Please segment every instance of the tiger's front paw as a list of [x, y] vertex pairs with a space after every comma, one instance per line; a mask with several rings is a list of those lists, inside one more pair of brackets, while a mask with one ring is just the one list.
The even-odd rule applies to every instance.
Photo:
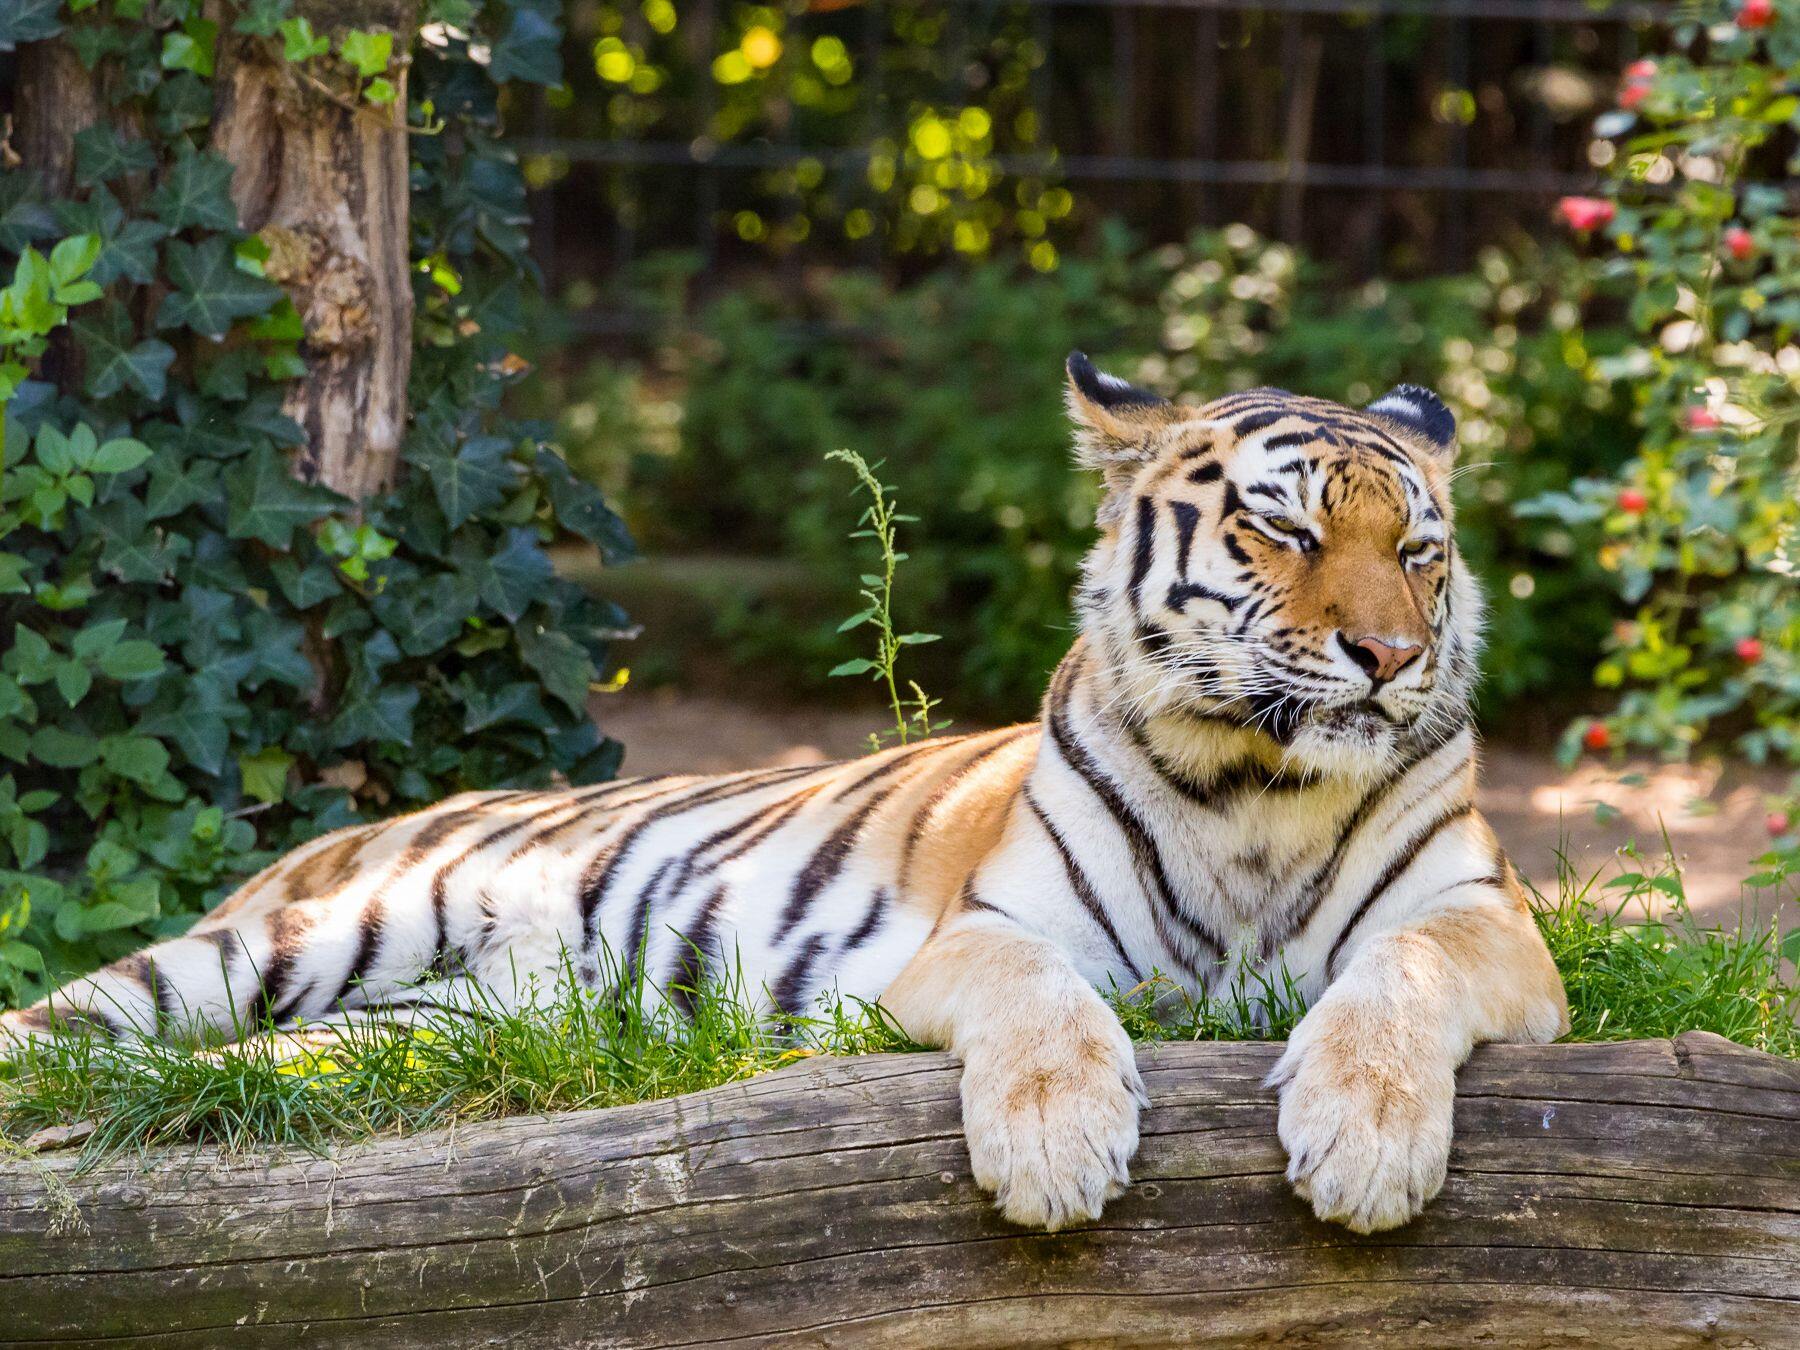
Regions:
[[1123, 1192], [1129, 1183], [1128, 1165], [1138, 1146], [1138, 1111], [1148, 1103], [1128, 1037], [1110, 1014], [1100, 1009], [1092, 1027], [1021, 1054], [1016, 1046], [979, 1047], [965, 1054], [962, 1095], [965, 1130], [976, 1183], [993, 1194], [1003, 1215], [1014, 1223], [1052, 1230], [1099, 1217], [1105, 1203]]
[[[1417, 1216], [1443, 1185], [1452, 1134], [1454, 1071], [1447, 1059], [1427, 1051], [1409, 1055], [1396, 1047], [1395, 1037], [1360, 1037], [1352, 1019], [1333, 1019], [1323, 1003], [1300, 1025], [1268, 1081], [1280, 1091], [1278, 1134], [1289, 1158], [1288, 1180], [1321, 1219], [1338, 1222], [1361, 1234], [1398, 1227]], [[1318, 1027], [1310, 1026], [1321, 1013], [1327, 1014]]]

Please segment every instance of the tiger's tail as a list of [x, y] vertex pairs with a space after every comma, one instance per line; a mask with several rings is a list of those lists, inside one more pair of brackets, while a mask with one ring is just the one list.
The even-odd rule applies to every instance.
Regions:
[[277, 955], [269, 924], [217, 927], [171, 939], [121, 959], [62, 986], [30, 1007], [0, 1014], [0, 1056], [21, 1045], [47, 1039], [59, 1029], [88, 1031], [111, 1040], [167, 1040], [221, 1034], [236, 1040], [266, 1026], [270, 1021], [265, 974], [276, 965]]

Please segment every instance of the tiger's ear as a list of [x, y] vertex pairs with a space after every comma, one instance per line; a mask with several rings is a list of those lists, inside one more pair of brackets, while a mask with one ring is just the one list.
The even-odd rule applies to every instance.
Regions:
[[1396, 387], [1367, 406], [1365, 412], [1383, 419], [1421, 441], [1433, 452], [1447, 459], [1454, 457], [1456, 425], [1454, 415], [1438, 395], [1420, 386], [1405, 384]]
[[1175, 405], [1163, 397], [1098, 370], [1084, 353], [1074, 350], [1067, 359], [1067, 407], [1075, 428], [1076, 460], [1084, 467], [1101, 469], [1110, 489], [1129, 479], [1137, 465], [1155, 456], [1154, 434], [1180, 417]]

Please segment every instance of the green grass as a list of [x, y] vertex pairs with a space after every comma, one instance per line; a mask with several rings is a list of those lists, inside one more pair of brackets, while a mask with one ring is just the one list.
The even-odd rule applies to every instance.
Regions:
[[[300, 1053], [257, 1039], [210, 1048], [156, 1041], [113, 1043], [76, 1031], [64, 1031], [0, 1075], [0, 1145], [13, 1147], [41, 1128], [88, 1121], [90, 1157], [174, 1142], [315, 1149], [334, 1139], [432, 1128], [458, 1121], [616, 1105], [672, 1096], [750, 1077], [812, 1055], [916, 1050], [878, 1006], [839, 1000], [789, 1027], [775, 1027], [750, 1013], [740, 985], [715, 985], [697, 992], [691, 1018], [661, 1006], [640, 983], [617, 995], [597, 995], [564, 978], [539, 1007], [515, 1012], [492, 1006], [415, 1031], [363, 1024], [327, 1051]], [[1607, 1041], [1707, 1030], [1776, 1054], [1800, 1058], [1800, 992], [1772, 928], [1735, 931], [1701, 929], [1683, 903], [1678, 871], [1644, 869], [1607, 882], [1576, 878], [1564, 864], [1557, 897], [1542, 903], [1538, 920], [1570, 993], [1573, 1041]], [[1274, 982], [1241, 979], [1221, 999], [1195, 1000], [1162, 979], [1111, 996], [1128, 1030], [1136, 1040], [1233, 1040], [1285, 1036], [1305, 1010], [1297, 989], [1285, 976]], [[1652, 891], [1673, 902], [1667, 918], [1653, 922], [1627, 920], [1622, 911]]]
[[823, 1004], [817, 1015], [780, 1028], [754, 1015], [740, 987], [718, 983], [696, 991], [690, 1017], [659, 1004], [641, 983], [629, 983], [619, 995], [594, 993], [565, 973], [535, 1006], [515, 1010], [486, 1002], [468, 1016], [439, 1016], [415, 1029], [366, 1022], [348, 1026], [326, 1047], [305, 1051], [258, 1036], [212, 1047], [189, 1041], [111, 1041], [75, 1027], [34, 1046], [0, 1078], [0, 1139], [21, 1140], [37, 1129], [84, 1120], [95, 1127], [87, 1147], [97, 1155], [179, 1141], [209, 1142], [232, 1150], [262, 1145], [313, 1148], [335, 1138], [419, 1130], [458, 1121], [616, 1105], [678, 1095], [750, 1077], [812, 1055], [918, 1049], [879, 1007], [840, 1000]]
[[[1537, 921], [1561, 974], [1570, 1003], [1571, 1030], [1567, 1040], [1593, 1042], [1669, 1037], [1691, 1030], [1707, 1030], [1750, 1047], [1800, 1059], [1800, 980], [1796, 980], [1792, 961], [1800, 952], [1800, 929], [1788, 934], [1785, 944], [1773, 919], [1732, 929], [1700, 926], [1688, 908], [1678, 869], [1671, 862], [1627, 872], [1601, 883], [1597, 874], [1580, 879], [1559, 855], [1559, 889], [1554, 902], [1540, 898]], [[1623, 916], [1651, 894], [1667, 902], [1668, 912], [1657, 922]]]

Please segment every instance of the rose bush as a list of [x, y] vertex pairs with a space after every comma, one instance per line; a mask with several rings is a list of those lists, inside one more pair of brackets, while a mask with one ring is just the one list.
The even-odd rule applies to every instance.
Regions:
[[1559, 203], [1560, 219], [1587, 238], [1598, 283], [1625, 307], [1636, 339], [1625, 349], [1596, 363], [1596, 375], [1630, 392], [1639, 438], [1637, 453], [1614, 474], [1588, 477], [1523, 509], [1581, 530], [1629, 611], [1613, 628], [1595, 679], [1618, 696], [1605, 719], [1570, 726], [1565, 750], [1640, 748], [1683, 757], [1706, 741], [1733, 747], [1754, 760], [1800, 764], [1800, 591], [1795, 587], [1800, 509], [1796, 443], [1800, 427], [1800, 245], [1793, 191], [1795, 131], [1800, 118], [1800, 2], [1745, 0], [1741, 5], [1709, 4], [1673, 29], [1670, 53], [1626, 70], [1618, 106], [1597, 125], [1596, 158], [1609, 168], [1606, 196]]

